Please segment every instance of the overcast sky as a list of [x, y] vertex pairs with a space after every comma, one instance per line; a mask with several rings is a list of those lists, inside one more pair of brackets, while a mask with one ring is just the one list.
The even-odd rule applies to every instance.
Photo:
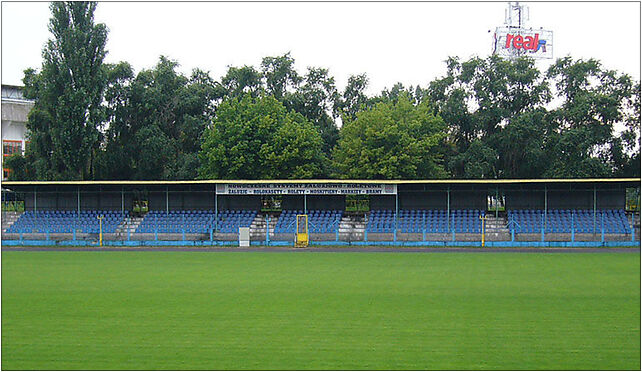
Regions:
[[[97, 22], [105, 23], [109, 29], [107, 62], [128, 61], [137, 71], [154, 66], [161, 54], [177, 60], [186, 74], [196, 67], [206, 70], [216, 79], [225, 73], [227, 66], [259, 65], [262, 57], [281, 55], [289, 51], [296, 61], [297, 71], [304, 72], [307, 66], [327, 67], [336, 79], [337, 85], [342, 90], [350, 74], [367, 73], [370, 79], [369, 93], [373, 94], [397, 82], [425, 86], [433, 79], [446, 73], [444, 61], [448, 56], [458, 56], [465, 59], [474, 55], [485, 57], [491, 53], [492, 33], [487, 32], [503, 24], [506, 2], [446, 3], [150, 3], [101, 2], [98, 6], [95, 17]], [[595, 58], [601, 60], [605, 67], [627, 73], [640, 80], [640, 3], [633, 2], [539, 3], [530, 1], [530, 27], [553, 30], [554, 58], [570, 55], [575, 58]], [[23, 70], [30, 67], [40, 68], [43, 45], [50, 36], [47, 25], [50, 14], [47, 3], [22, 3], [2, 2], [2, 83], [22, 85]], [[552, 62], [548, 60], [538, 63], [543, 68]]]

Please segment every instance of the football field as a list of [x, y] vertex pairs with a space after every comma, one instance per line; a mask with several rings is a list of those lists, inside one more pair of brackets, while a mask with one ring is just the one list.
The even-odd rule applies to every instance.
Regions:
[[409, 253], [243, 252], [2, 252], [2, 369], [73, 369], [232, 369], [236, 370], [343, 369], [441, 369], [492, 369], [511, 370], [554, 369], [640, 369], [640, 253]]

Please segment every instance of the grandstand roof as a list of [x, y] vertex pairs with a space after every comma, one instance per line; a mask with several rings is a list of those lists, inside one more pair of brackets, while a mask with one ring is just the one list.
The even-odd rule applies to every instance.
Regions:
[[471, 184], [511, 184], [534, 183], [616, 183], [632, 182], [640, 183], [642, 178], [584, 178], [580, 179], [487, 179], [483, 180], [479, 179], [443, 179], [421, 180], [346, 180], [336, 179], [282, 180], [191, 180], [169, 181], [158, 180], [140, 181], [114, 180], [92, 181], [4, 181], [2, 186], [28, 186], [51, 185], [162, 185], [233, 184], [266, 184], [285, 183], [289, 184], [306, 183], [317, 183], [368, 184]]

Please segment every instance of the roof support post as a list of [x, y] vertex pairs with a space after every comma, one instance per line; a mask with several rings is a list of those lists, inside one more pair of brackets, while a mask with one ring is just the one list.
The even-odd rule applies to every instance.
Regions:
[[571, 242], [575, 242], [575, 237], [574, 214], [574, 209], [572, 212], [571, 229]]
[[450, 231], [450, 187], [448, 187], [447, 190], [447, 230]]
[[544, 227], [542, 228], [546, 229], [547, 225], [547, 185], [545, 185], [544, 188]]
[[395, 194], [395, 228], [394, 241], [396, 242], [397, 239], [396, 239], [398, 227], [398, 215], [399, 211], [398, 206], [398, 190]]
[[169, 212], [169, 193], [168, 186], [166, 186], [166, 214], [170, 213]]
[[498, 218], [498, 210], [499, 202], [498, 191], [498, 187], [496, 187], [496, 191], [495, 208], [495, 217]]
[[215, 201], [214, 199], [215, 205], [215, 233], [218, 229], [218, 194], [216, 188], [215, 190]]
[[80, 194], [80, 190], [78, 186], [77, 191], [77, 208], [78, 216], [80, 216], [81, 207]]
[[596, 232], [596, 187], [594, 184], [593, 193], [593, 234], [597, 233]]

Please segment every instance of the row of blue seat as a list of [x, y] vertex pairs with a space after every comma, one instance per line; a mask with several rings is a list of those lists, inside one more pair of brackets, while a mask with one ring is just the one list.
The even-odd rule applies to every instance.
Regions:
[[[544, 226], [547, 233], [569, 233], [573, 231], [580, 233], [601, 232], [603, 223], [605, 233], [631, 234], [631, 229], [624, 210], [598, 210], [596, 217], [593, 210], [547, 210], [544, 221], [544, 210], [508, 210], [509, 228], [518, 233], [539, 233]], [[401, 232], [430, 232], [449, 233], [454, 229], [457, 233], [466, 232], [481, 233], [481, 223], [478, 218], [485, 213], [479, 210], [450, 210], [450, 218], [446, 210], [400, 210], [398, 220], [393, 210], [374, 210], [370, 212], [366, 228], [367, 232], [392, 232], [396, 226]], [[215, 228], [223, 232], [237, 233], [239, 227], [246, 227], [251, 225], [258, 211], [242, 210], [210, 211], [184, 210], [186, 211], [149, 211], [136, 231], [141, 233], [162, 232], [179, 233], [183, 231], [189, 233], [193, 232], [206, 233]], [[66, 232], [79, 231], [96, 234], [99, 230], [98, 216], [103, 216], [103, 232], [113, 232], [129, 213], [116, 211], [74, 211], [41, 210], [24, 212], [6, 232], [13, 233], [46, 232]], [[315, 233], [329, 233], [337, 231], [344, 212], [338, 210], [308, 210], [309, 231]], [[294, 222], [297, 214], [304, 214], [303, 210], [286, 210], [281, 213], [274, 229], [275, 233], [294, 233], [296, 224]]]
[[[308, 220], [308, 231], [311, 233], [336, 233], [339, 227], [339, 224], [342, 218], [343, 212], [339, 210], [307, 210]], [[274, 228], [274, 233], [294, 233], [296, 229], [296, 216], [305, 212], [301, 210], [285, 210], [280, 215]]]
[[484, 215], [483, 211], [474, 209], [470, 210], [409, 210], [405, 209], [399, 211], [399, 218], [396, 218], [395, 212], [390, 210], [374, 210], [370, 213], [366, 227], [366, 231], [370, 233], [393, 233], [396, 227], [401, 233], [448, 233], [454, 231], [458, 233], [472, 233], [481, 232], [481, 222], [479, 217]]
[[547, 233], [569, 233], [573, 232], [580, 233], [597, 233], [601, 232], [603, 227], [605, 233], [612, 234], [631, 234], [631, 229], [624, 210], [602, 210], [598, 211], [586, 210], [547, 210], [545, 214], [543, 210], [512, 210], [508, 212], [509, 227], [517, 233], [541, 233], [543, 229]]
[[185, 210], [181, 211], [171, 211], [168, 213], [164, 211], [149, 211], [136, 229], [136, 233], [208, 233], [214, 230], [225, 233], [237, 233], [239, 227], [249, 227], [256, 216], [257, 211], [247, 210], [227, 210], [216, 212], [209, 210], [200, 211], [190, 210]]
[[83, 233], [99, 233], [101, 229], [101, 221], [97, 218], [102, 215], [102, 233], [113, 233], [124, 220], [128, 213], [122, 213], [119, 211], [103, 211], [99, 210], [91, 211], [83, 211], [79, 214], [75, 211], [42, 210], [44, 211], [27, 211], [21, 214], [19, 218], [11, 225], [7, 231], [9, 233], [72, 233], [75, 231], [79, 231]]

